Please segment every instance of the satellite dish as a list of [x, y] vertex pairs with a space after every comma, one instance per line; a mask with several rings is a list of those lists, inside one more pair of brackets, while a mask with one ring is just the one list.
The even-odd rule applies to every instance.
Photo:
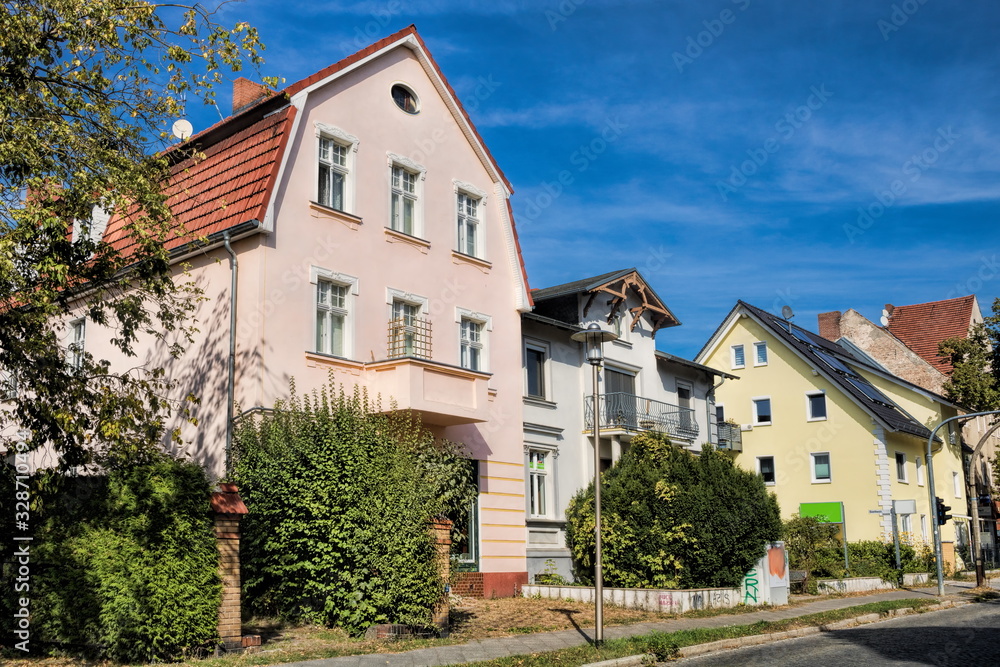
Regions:
[[884, 327], [888, 326], [889, 320], [889, 319], [884, 313], [880, 318], [880, 324]]
[[193, 127], [191, 123], [184, 119], [179, 119], [173, 123], [172, 130], [173, 135], [183, 141], [190, 137], [193, 131]]
[[787, 305], [784, 305], [781, 310], [782, 316], [784, 319], [788, 320], [794, 317], [794, 313], [791, 307]]
[[891, 315], [890, 314], [887, 309], [882, 309], [881, 313], [881, 317], [883, 318], [887, 318]]

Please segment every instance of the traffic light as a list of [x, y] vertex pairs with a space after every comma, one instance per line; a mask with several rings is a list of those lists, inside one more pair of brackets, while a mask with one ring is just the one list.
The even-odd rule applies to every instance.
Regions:
[[952, 509], [952, 507], [944, 504], [944, 500], [939, 497], [935, 497], [936, 505], [937, 521], [938, 525], [943, 525], [948, 521], [952, 519], [952, 515], [946, 513]]

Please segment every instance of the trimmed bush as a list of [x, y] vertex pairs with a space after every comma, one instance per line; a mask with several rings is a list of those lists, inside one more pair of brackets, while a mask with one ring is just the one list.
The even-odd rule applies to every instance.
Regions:
[[383, 414], [356, 390], [352, 396], [325, 390], [300, 399], [292, 386], [291, 399], [278, 404], [273, 411], [241, 422], [236, 434], [234, 477], [249, 511], [242, 524], [242, 561], [245, 602], [253, 612], [296, 621], [317, 622], [358, 634], [372, 625], [392, 622], [430, 628], [433, 610], [445, 593], [429, 521], [440, 515], [456, 516], [468, 507], [476, 492], [468, 471], [468, 461], [454, 444], [438, 441], [408, 413]]
[[105, 477], [62, 477], [50, 472], [33, 478], [31, 521], [36, 526], [31, 548], [31, 649], [36, 651], [54, 646], [84, 655], [118, 661], [167, 661], [201, 653], [214, 647], [218, 640], [217, 625], [221, 593], [218, 554], [209, 503], [210, 487], [203, 470], [197, 465], [164, 457], [154, 462], [111, 472]]
[[[675, 447], [660, 433], [642, 433], [633, 438], [629, 449], [602, 477], [602, 531], [604, 578], [608, 586], [667, 588], [736, 587], [766, 551], [766, 542], [777, 540], [782, 530], [776, 496], [768, 492], [760, 476], [736, 467], [730, 457], [706, 445], [698, 456]], [[573, 553], [576, 579], [589, 583], [593, 581], [594, 525], [594, 484], [573, 497], [567, 511], [567, 544]]]

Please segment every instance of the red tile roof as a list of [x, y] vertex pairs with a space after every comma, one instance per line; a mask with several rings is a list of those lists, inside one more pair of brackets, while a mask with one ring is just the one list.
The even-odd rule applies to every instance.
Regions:
[[938, 344], [951, 337], [967, 337], [972, 319], [975, 295], [952, 299], [906, 306], [897, 306], [892, 310], [887, 329], [922, 358], [943, 373], [950, 375], [953, 365], [938, 356]]
[[[253, 220], [262, 221], [274, 184], [295, 110], [289, 107], [259, 120], [248, 127], [204, 149], [204, 158], [197, 160], [190, 158], [181, 161], [171, 167], [171, 178], [166, 190], [169, 205], [179, 226], [183, 226], [185, 234], [177, 233], [165, 243], [169, 250], [195, 239]], [[105, 239], [124, 253], [132, 244], [120, 217], [109, 224]]]

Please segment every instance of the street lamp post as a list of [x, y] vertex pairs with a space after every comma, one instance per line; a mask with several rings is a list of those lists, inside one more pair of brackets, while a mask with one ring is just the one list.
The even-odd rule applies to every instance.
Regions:
[[938, 595], [943, 596], [944, 592], [941, 531], [937, 519], [937, 511], [932, 447], [934, 438], [938, 430], [947, 423], [954, 421], [961, 421], [985, 415], [999, 415], [1000, 411], [984, 411], [951, 417], [942, 421], [931, 431], [926, 444], [926, 459], [928, 478], [928, 488], [930, 508], [930, 515], [933, 519], [933, 535], [935, 546], [936, 571], [938, 582]]
[[603, 641], [603, 583], [602, 560], [601, 511], [600, 455], [600, 414], [598, 384], [599, 380], [598, 373], [603, 361], [603, 343], [617, 339], [617, 334], [604, 330], [596, 323], [591, 323], [587, 328], [571, 335], [571, 339], [585, 344], [588, 363], [592, 364], [593, 374], [593, 430], [595, 505], [595, 628], [594, 643], [599, 646]]

